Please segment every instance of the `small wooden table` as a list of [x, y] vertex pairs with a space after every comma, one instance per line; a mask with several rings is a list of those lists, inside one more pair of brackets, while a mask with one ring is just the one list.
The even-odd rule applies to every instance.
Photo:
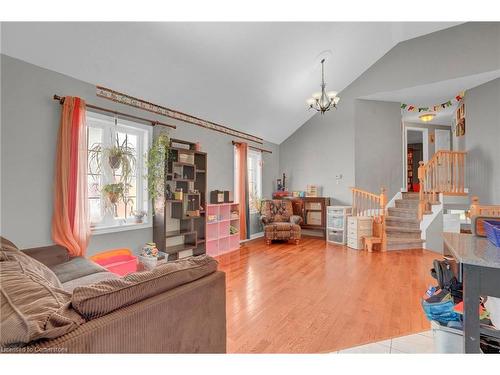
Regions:
[[480, 353], [480, 335], [483, 335], [500, 339], [500, 330], [496, 330], [486, 327], [481, 327], [479, 319], [479, 299], [480, 295], [485, 295], [495, 297], [500, 297], [500, 248], [494, 246], [487, 238], [475, 236], [471, 234], [449, 233], [443, 233], [445, 255], [451, 254], [459, 264], [458, 271], [458, 279], [463, 282], [464, 320], [464, 343], [465, 353]]

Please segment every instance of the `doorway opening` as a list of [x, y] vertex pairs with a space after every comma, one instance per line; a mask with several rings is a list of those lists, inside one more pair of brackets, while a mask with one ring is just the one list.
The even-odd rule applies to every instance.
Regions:
[[405, 127], [404, 138], [404, 161], [405, 183], [406, 191], [411, 192], [416, 192], [420, 191], [420, 187], [418, 177], [418, 172], [419, 162], [423, 161], [425, 164], [428, 160], [428, 152], [429, 148], [428, 143], [428, 129], [424, 128], [410, 127]]

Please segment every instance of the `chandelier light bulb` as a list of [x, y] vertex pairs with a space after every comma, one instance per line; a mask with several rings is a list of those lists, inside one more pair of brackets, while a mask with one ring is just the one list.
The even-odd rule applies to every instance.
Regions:
[[328, 93], [327, 91], [327, 96], [332, 99], [333, 98], [335, 98], [336, 97], [338, 93], [335, 91], [329, 91]]
[[317, 100], [321, 99], [322, 93], [320, 92], [315, 92], [317, 93], [313, 93], [312, 98]]

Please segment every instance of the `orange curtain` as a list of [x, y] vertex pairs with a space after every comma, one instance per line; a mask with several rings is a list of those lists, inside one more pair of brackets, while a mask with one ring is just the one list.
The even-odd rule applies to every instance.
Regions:
[[85, 103], [82, 99], [75, 97], [65, 97], [62, 112], [57, 144], [54, 189], [54, 208], [52, 220], [52, 237], [55, 243], [67, 248], [71, 256], [84, 256], [90, 235], [90, 225], [88, 217], [87, 182], [87, 145]]
[[245, 143], [236, 143], [235, 148], [236, 175], [235, 182], [235, 196], [240, 206], [239, 216], [240, 214], [240, 239], [244, 240], [248, 238], [249, 231], [248, 229], [249, 221], [248, 198], [248, 180], [247, 161], [248, 145]]

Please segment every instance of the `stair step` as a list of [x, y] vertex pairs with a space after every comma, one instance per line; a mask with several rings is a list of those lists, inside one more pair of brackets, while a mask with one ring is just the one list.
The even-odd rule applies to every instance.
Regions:
[[387, 225], [386, 228], [386, 232], [400, 232], [415, 233], [419, 233], [420, 235], [421, 231], [420, 228], [416, 228], [396, 226], [391, 226]]
[[402, 217], [409, 218], [415, 218], [415, 220], [418, 216], [418, 209], [405, 208], [393, 207], [389, 207], [388, 210], [389, 215], [392, 216]]
[[395, 216], [386, 216], [385, 221], [387, 226], [396, 226], [408, 228], [414, 228], [419, 229], [420, 227], [420, 221], [416, 218], [410, 218]]
[[423, 244], [425, 241], [421, 239], [403, 238], [387, 238], [387, 250], [394, 250], [417, 249], [421, 249], [423, 248]]
[[386, 234], [388, 239], [415, 239], [420, 240], [421, 238], [421, 230], [416, 228], [393, 227], [386, 227]]
[[395, 207], [400, 208], [418, 208], [419, 202], [419, 200], [413, 199], [399, 199], [395, 200]]
[[410, 200], [418, 200], [419, 198], [419, 193], [417, 192], [402, 192], [402, 195], [403, 199]]

